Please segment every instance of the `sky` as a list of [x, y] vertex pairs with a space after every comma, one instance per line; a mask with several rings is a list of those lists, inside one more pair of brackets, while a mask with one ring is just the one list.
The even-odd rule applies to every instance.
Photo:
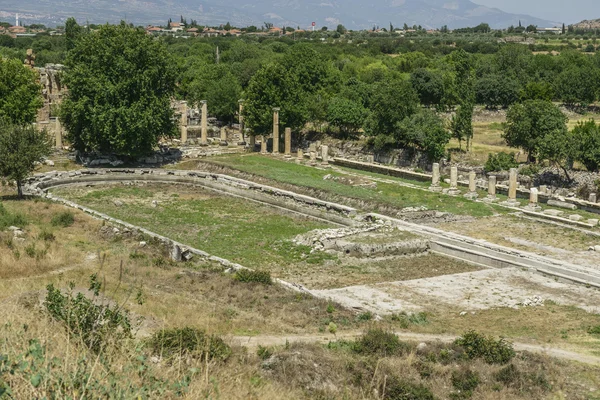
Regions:
[[575, 23], [585, 19], [596, 19], [600, 18], [600, 0], [500, 0], [471, 0], [476, 3], [490, 7], [494, 7], [510, 13], [526, 14], [556, 22]]

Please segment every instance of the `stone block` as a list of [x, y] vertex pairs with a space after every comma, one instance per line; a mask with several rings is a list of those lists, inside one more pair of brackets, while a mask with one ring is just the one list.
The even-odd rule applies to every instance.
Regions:
[[558, 217], [563, 215], [564, 213], [564, 211], [557, 210], [551, 209], [547, 209], [546, 211], [545, 209], [543, 213], [547, 215], [552, 216]]
[[569, 215], [568, 219], [574, 221], [578, 222], [582, 220], [584, 218], [580, 215], [575, 214], [573, 215]]
[[599, 225], [600, 221], [599, 219], [588, 219], [587, 222], [590, 225], [594, 226], [594, 227]]

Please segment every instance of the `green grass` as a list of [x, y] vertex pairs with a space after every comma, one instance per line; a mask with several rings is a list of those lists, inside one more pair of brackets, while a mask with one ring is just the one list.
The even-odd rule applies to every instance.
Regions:
[[[137, 187], [98, 187], [81, 191], [57, 189], [56, 193], [114, 217], [151, 230], [155, 232], [220, 257], [236, 262], [253, 269], [277, 270], [293, 263], [317, 264], [332, 256], [322, 253], [310, 254], [310, 247], [295, 245], [288, 241], [297, 235], [316, 229], [329, 228], [326, 224], [298, 216], [283, 215], [271, 208], [237, 198], [225, 196], [219, 196], [198, 188], [193, 189], [177, 187], [181, 197], [170, 196], [171, 186], [150, 185], [142, 189]], [[122, 200], [123, 204], [117, 207], [109, 198]], [[154, 199], [159, 200], [159, 206], [154, 208], [150, 202]]]
[[[324, 191], [337, 195], [378, 204], [384, 206], [398, 208], [425, 206], [429, 209], [453, 213], [459, 215], [470, 215], [476, 217], [490, 216], [496, 213], [503, 212], [503, 209], [492, 205], [472, 202], [461, 197], [453, 197], [412, 188], [403, 187], [392, 183], [385, 183], [377, 182], [377, 188], [358, 187], [323, 179], [325, 175], [344, 176], [343, 174], [314, 168], [258, 155], [230, 155], [212, 158], [206, 162], [218, 164], [280, 182]], [[399, 180], [401, 179], [380, 175], [386, 178]], [[414, 180], [409, 182], [415, 184]]]

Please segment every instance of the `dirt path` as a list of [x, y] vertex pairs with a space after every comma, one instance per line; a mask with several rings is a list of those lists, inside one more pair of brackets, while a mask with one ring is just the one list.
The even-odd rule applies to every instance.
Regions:
[[[262, 336], [235, 336], [231, 338], [231, 343], [237, 345], [250, 348], [256, 348], [259, 346], [283, 346], [287, 343], [302, 343], [325, 344], [334, 340], [347, 339], [345, 340], [354, 339], [362, 335], [362, 332], [347, 332], [336, 336], [329, 334], [307, 335], [273, 336], [266, 335]], [[526, 351], [545, 355], [567, 361], [573, 361], [596, 366], [600, 366], [600, 357], [582, 354], [558, 348], [533, 344], [517, 343], [513, 342], [514, 349], [518, 351]], [[445, 343], [450, 343], [455, 340], [459, 336], [411, 333], [410, 332], [394, 332], [401, 340], [417, 342], [432, 342], [439, 341]]]

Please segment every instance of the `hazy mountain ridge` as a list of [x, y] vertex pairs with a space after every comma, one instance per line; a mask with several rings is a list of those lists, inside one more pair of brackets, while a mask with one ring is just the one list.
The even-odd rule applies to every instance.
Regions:
[[176, 19], [181, 15], [204, 24], [216, 25], [228, 22], [238, 26], [259, 25], [269, 21], [277, 26], [283, 25], [306, 28], [314, 21], [318, 27], [325, 26], [334, 27], [340, 23], [351, 29], [366, 29], [375, 26], [388, 27], [391, 22], [394, 26], [411, 25], [421, 25], [428, 28], [438, 28], [444, 25], [453, 28], [477, 25], [482, 22], [488, 23], [494, 28], [503, 28], [520, 23], [524, 25], [552, 26], [556, 23], [525, 15], [510, 14], [500, 10], [479, 5], [467, 0], [375, 0], [369, 3], [362, 0], [254, 0], [231, 0], [225, 5], [220, 0], [88, 0], [32, 0], [25, 3], [18, 0], [4, 0], [0, 12], [9, 13], [19, 12], [26, 23], [40, 22], [61, 24], [70, 16], [74, 16], [80, 21], [88, 20], [94, 23], [117, 22], [123, 19], [136, 24], [165, 24], [168, 18]]

